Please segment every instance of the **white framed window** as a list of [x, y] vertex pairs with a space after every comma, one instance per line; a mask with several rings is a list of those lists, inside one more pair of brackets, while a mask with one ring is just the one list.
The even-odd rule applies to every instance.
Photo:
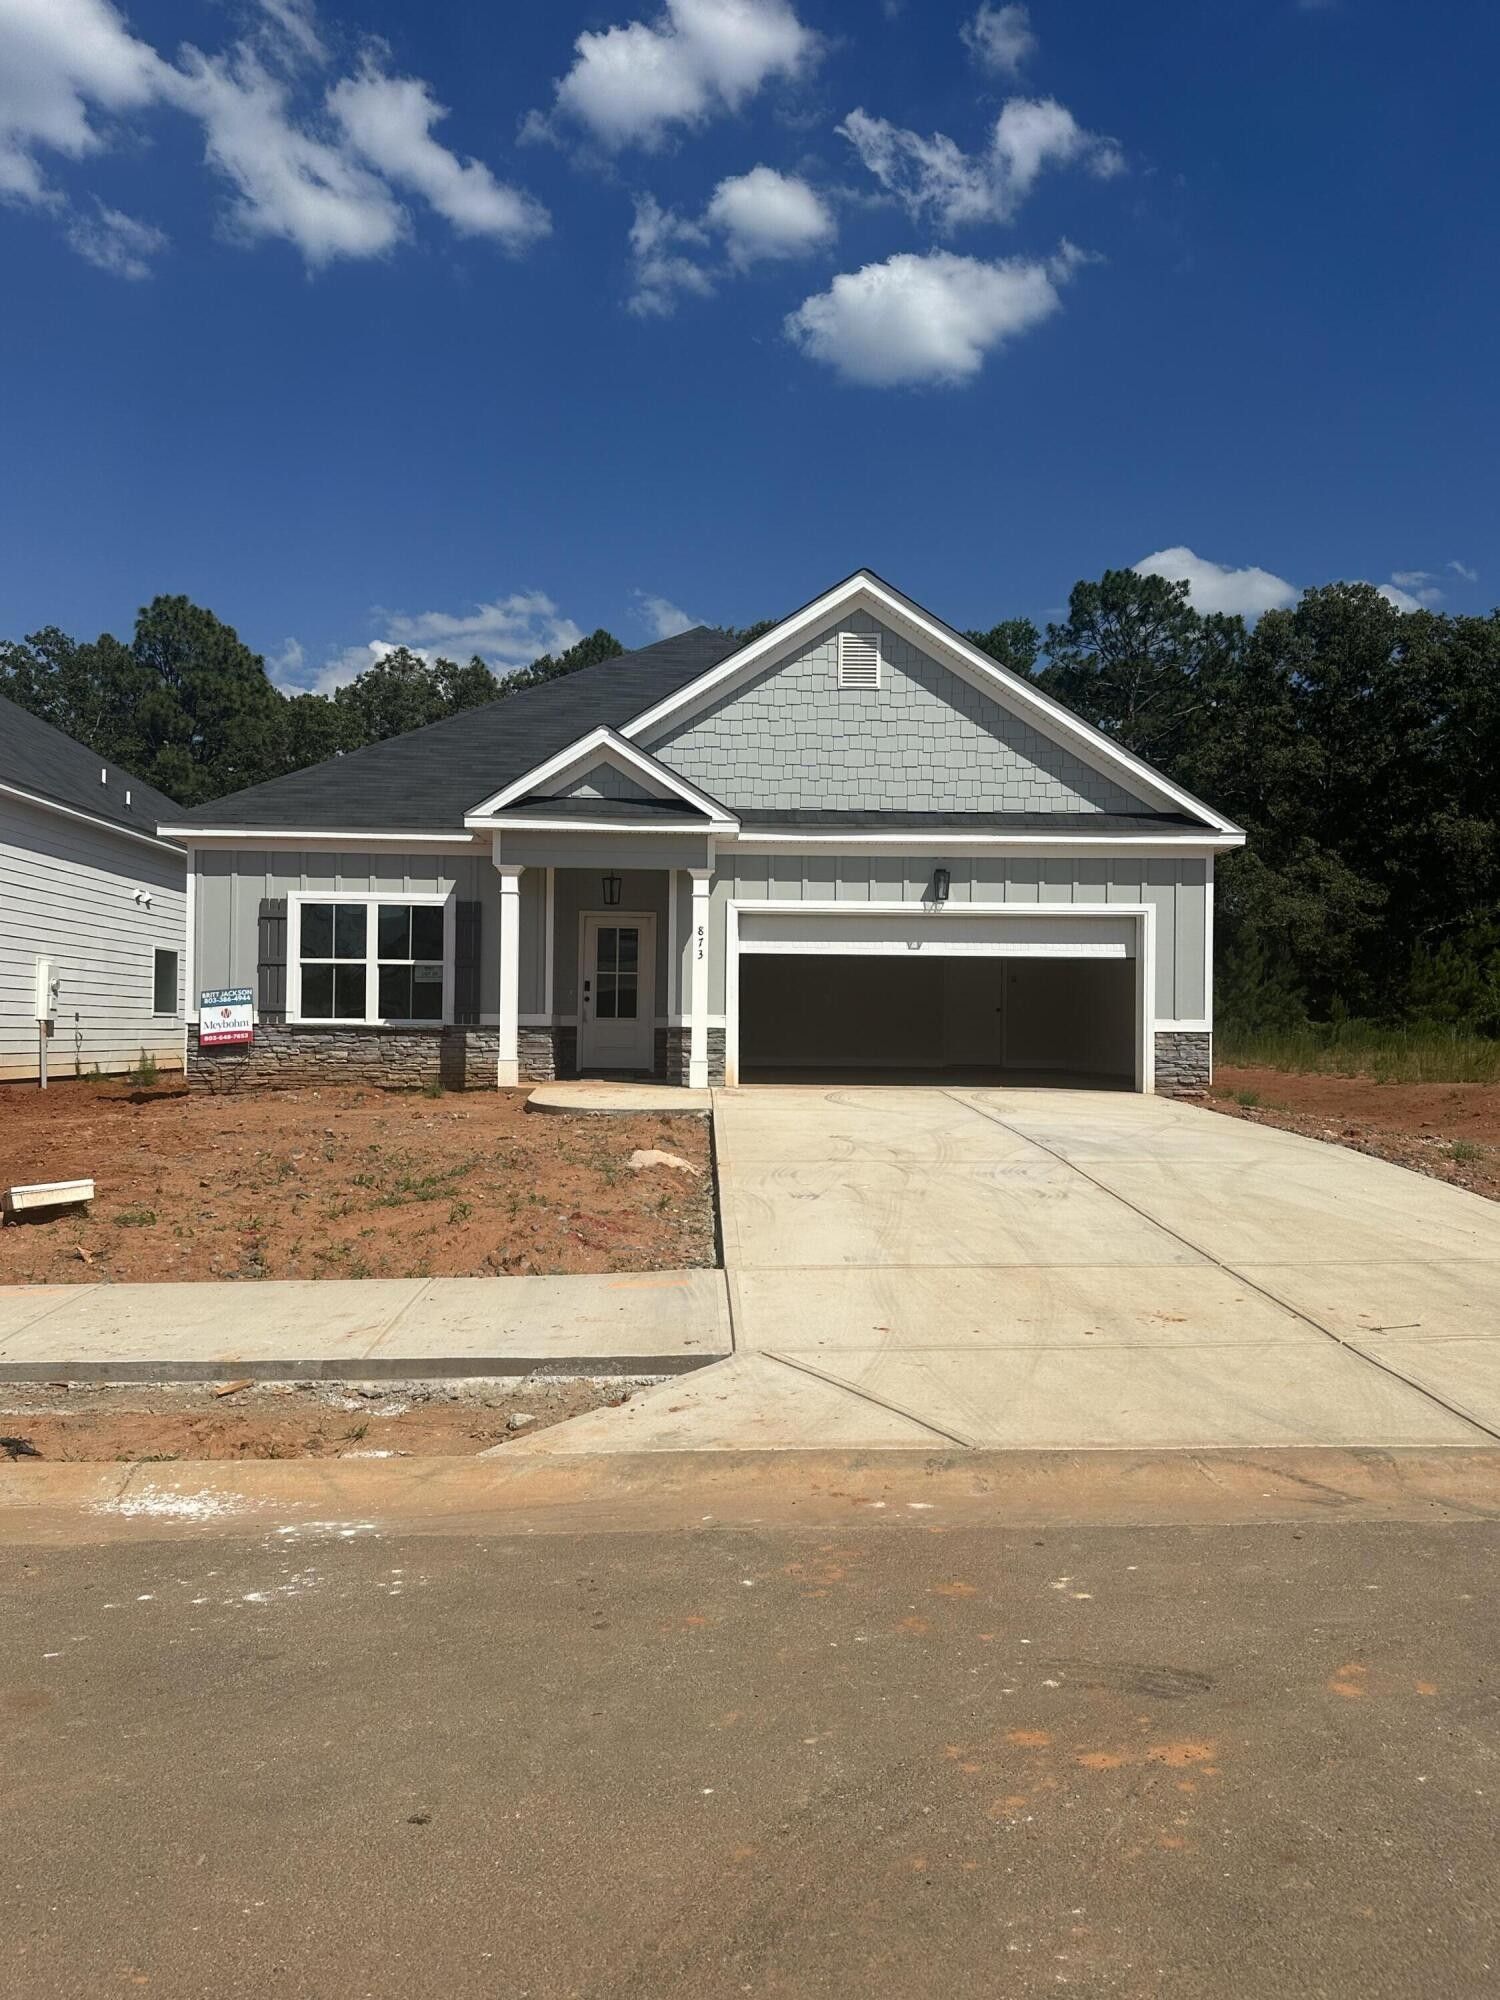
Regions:
[[857, 631], [840, 631], [838, 635], [837, 658], [837, 684], [840, 689], [874, 690], [880, 686], [881, 658], [878, 635]]
[[288, 1018], [302, 1024], [339, 1023], [403, 1026], [438, 1026], [452, 1018], [454, 942], [454, 900], [447, 893], [397, 893], [368, 896], [309, 891], [288, 896]]
[[172, 949], [156, 948], [153, 954], [153, 1014], [159, 1016], [176, 1016], [178, 1009], [178, 953]]

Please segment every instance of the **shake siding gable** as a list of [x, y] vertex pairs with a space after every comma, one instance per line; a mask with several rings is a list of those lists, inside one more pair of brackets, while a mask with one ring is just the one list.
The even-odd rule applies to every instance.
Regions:
[[[644, 745], [672, 769], [737, 811], [839, 809], [901, 811], [1125, 813], [1156, 810], [869, 615], [851, 613], [745, 687]], [[868, 632], [879, 640], [882, 668], [877, 689], [838, 687], [838, 630]]]

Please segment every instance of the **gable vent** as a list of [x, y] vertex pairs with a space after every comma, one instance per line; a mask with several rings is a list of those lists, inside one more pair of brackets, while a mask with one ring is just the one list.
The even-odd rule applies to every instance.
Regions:
[[837, 679], [840, 689], [874, 689], [880, 686], [880, 653], [878, 640], [875, 635], [862, 632], [841, 631], [838, 635]]

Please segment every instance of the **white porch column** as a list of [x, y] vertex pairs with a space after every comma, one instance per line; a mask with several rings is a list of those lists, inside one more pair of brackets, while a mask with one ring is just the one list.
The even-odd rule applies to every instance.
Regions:
[[497, 859], [494, 864], [500, 879], [500, 954], [499, 1043], [497, 1083], [500, 1087], [519, 1084], [518, 1042], [520, 935], [520, 911], [519, 880], [524, 871], [522, 865], [501, 862]]
[[689, 945], [689, 988], [686, 1008], [690, 1029], [689, 1054], [689, 1087], [700, 1090], [708, 1088], [709, 911], [709, 899], [712, 871], [708, 869], [692, 869], [692, 921]]

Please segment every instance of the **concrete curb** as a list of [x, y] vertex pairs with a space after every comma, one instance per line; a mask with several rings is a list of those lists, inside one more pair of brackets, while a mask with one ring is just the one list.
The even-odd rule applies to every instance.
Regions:
[[956, 1523], [1240, 1526], [1291, 1522], [1328, 1527], [1379, 1520], [1461, 1525], [1500, 1520], [1500, 1448], [1368, 1451], [1304, 1447], [1270, 1452], [912, 1452], [905, 1450], [610, 1454], [585, 1457], [415, 1458], [384, 1462], [321, 1460], [0, 1464], [0, 1544], [75, 1544], [132, 1537], [166, 1539], [298, 1529], [306, 1533], [487, 1532], [503, 1522], [508, 1530], [630, 1532], [669, 1526], [709, 1533], [742, 1526], [926, 1531]]
[[453, 1356], [360, 1356], [247, 1360], [236, 1357], [198, 1361], [106, 1360], [83, 1359], [0, 1363], [0, 1383], [31, 1384], [58, 1382], [132, 1385], [218, 1382], [230, 1377], [256, 1382], [382, 1380], [419, 1381], [509, 1379], [527, 1377], [663, 1377], [687, 1374], [730, 1357], [727, 1350], [689, 1356], [682, 1354], [537, 1355], [507, 1354]]

